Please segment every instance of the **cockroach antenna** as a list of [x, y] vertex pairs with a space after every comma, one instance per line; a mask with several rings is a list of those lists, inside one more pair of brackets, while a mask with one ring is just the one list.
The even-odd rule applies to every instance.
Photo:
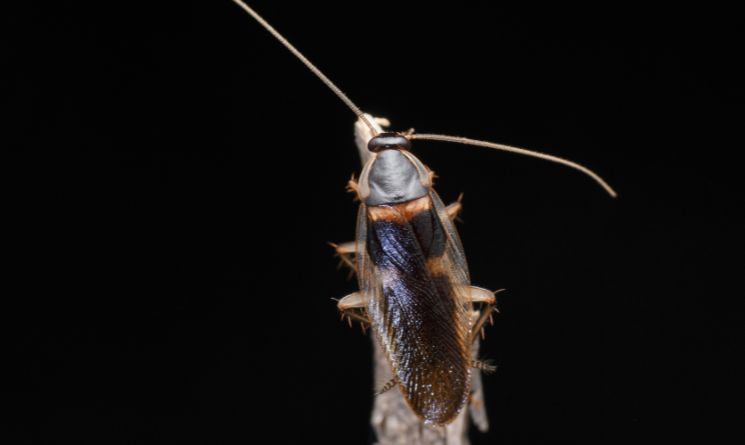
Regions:
[[495, 143], [486, 141], [476, 140], [463, 137], [434, 134], [415, 133], [409, 136], [409, 139], [431, 140], [458, 143], [466, 145], [471, 145], [489, 148], [541, 159], [552, 162], [564, 165], [586, 174], [599, 184], [611, 197], [615, 198], [618, 196], [616, 191], [604, 180], [590, 169], [572, 161], [559, 157], [544, 153], [508, 145]]
[[[606, 191], [613, 199], [618, 196], [615, 190], [603, 179], [589, 168], [575, 162], [562, 158], [544, 153], [522, 148], [491, 142], [471, 139], [463, 137], [435, 134], [418, 134], [413, 132], [402, 134], [408, 139], [428, 140], [449, 142], [484, 147], [531, 157], [542, 159], [547, 161], [564, 165], [579, 171], [590, 177]], [[364, 112], [351, 101], [352, 100], [284, 37], [262, 17], [242, 0], [231, 0], [249, 14], [263, 27], [268, 31], [284, 46], [293, 54], [352, 110], [355, 114], [370, 130], [374, 138], [379, 132]]]
[[325, 75], [283, 36], [254, 10], [241, 0], [231, 0], [235, 3], [249, 14], [263, 27], [268, 31], [284, 46], [294, 55], [333, 92], [341, 99], [370, 130], [373, 136], [378, 135], [378, 131], [365, 115], [361, 109], [352, 102], [350, 98]]

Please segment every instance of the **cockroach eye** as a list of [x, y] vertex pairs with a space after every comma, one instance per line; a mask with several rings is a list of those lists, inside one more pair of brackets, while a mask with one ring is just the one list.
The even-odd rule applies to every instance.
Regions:
[[397, 133], [389, 132], [385, 133], [382, 133], [372, 138], [368, 144], [368, 149], [372, 152], [379, 152], [386, 149], [410, 150], [411, 144], [407, 138]]

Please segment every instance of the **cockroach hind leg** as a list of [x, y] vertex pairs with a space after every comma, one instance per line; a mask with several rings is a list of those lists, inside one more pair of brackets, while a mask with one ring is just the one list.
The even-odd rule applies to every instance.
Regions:
[[470, 286], [469, 298], [471, 303], [482, 305], [479, 316], [478, 317], [472, 328], [471, 335], [471, 342], [475, 341], [480, 334], [483, 339], [484, 335], [483, 329], [484, 325], [487, 321], [492, 321], [492, 316], [495, 311], [499, 313], [496, 307], [496, 293], [502, 292], [505, 289], [500, 289], [493, 292], [486, 289], [474, 286]]
[[375, 391], [374, 395], [377, 396], [382, 394], [390, 390], [395, 387], [398, 383], [398, 379], [394, 377], [384, 384], [383, 387], [378, 390]]
[[487, 303], [481, 310], [477, 320], [474, 324], [472, 328], [471, 335], [471, 342], [475, 341], [480, 335], [482, 339], [485, 338], [484, 332], [483, 328], [486, 322], [492, 319], [492, 314], [496, 307], [494, 303]]
[[480, 432], [484, 433], [488, 431], [489, 426], [484, 403], [484, 396], [480, 376], [478, 376], [478, 383], [476, 383], [476, 389], [469, 394], [468, 401], [468, 408], [472, 422], [473, 422]]
[[497, 366], [493, 364], [491, 360], [473, 360], [471, 366], [473, 368], [478, 369], [485, 373], [492, 373], [497, 370]]

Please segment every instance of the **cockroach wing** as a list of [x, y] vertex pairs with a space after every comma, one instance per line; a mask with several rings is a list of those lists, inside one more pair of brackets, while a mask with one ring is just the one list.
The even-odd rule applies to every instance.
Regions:
[[471, 326], [468, 270], [459, 238], [437, 194], [432, 190], [428, 195], [413, 201], [392, 205], [360, 206], [357, 229], [357, 261], [360, 290], [368, 301], [367, 311], [377, 340], [384, 350], [405, 399], [414, 412], [427, 423], [441, 425], [451, 422], [464, 406], [470, 387], [470, 332]]

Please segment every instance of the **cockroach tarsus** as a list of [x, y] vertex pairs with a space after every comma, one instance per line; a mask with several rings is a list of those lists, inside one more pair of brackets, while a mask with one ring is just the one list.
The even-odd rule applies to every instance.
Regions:
[[[492, 371], [493, 365], [473, 359], [484, 326], [496, 309], [496, 293], [472, 285], [462, 245], [453, 222], [463, 207], [459, 199], [445, 207], [432, 186], [434, 174], [410, 151], [414, 140], [451, 142], [494, 149], [537, 158], [568, 166], [589, 176], [614, 198], [617, 194], [598, 174], [575, 162], [548, 154], [507, 145], [455, 136], [417, 133], [412, 129], [405, 132], [388, 132], [381, 129], [389, 124], [387, 120], [366, 114], [297, 49], [242, 0], [232, 0], [256, 20], [291, 52], [354, 112], [359, 124], [355, 135], [363, 166], [358, 180], [350, 179], [348, 186], [359, 202], [355, 241], [332, 245], [343, 264], [356, 271], [360, 290], [339, 300], [337, 305], [343, 318], [369, 326], [376, 340], [376, 352], [381, 349], [392, 371], [392, 378], [377, 390], [381, 394], [398, 387], [407, 405], [423, 424], [447, 426], [460, 414], [471, 397], [472, 379], [480, 379], [476, 371]], [[476, 421], [484, 431], [486, 423], [484, 418]]]

